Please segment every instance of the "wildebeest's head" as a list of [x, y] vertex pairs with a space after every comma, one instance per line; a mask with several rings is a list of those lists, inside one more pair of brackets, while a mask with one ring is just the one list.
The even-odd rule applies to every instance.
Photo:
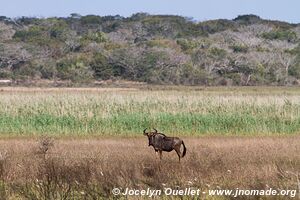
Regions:
[[153, 145], [153, 141], [151, 140], [153, 140], [153, 136], [158, 133], [156, 129], [154, 129], [154, 132], [146, 132], [147, 128], [145, 130], [144, 128], [143, 135], [144, 135], [148, 137], [149, 145], [149, 146]]

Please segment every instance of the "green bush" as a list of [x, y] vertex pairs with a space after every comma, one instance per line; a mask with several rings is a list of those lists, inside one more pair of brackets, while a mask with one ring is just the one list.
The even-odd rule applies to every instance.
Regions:
[[241, 85], [241, 78], [240, 74], [236, 73], [228, 73], [230, 74], [226, 74], [225, 77], [231, 79], [232, 80], [234, 85]]
[[300, 79], [300, 62], [296, 62], [295, 64], [291, 66], [288, 72], [289, 75], [293, 76], [298, 79]]
[[6, 69], [0, 68], [0, 79], [9, 79], [13, 76], [12, 75], [11, 71]]
[[18, 41], [26, 42], [39, 45], [42, 46], [48, 46], [52, 44], [47, 30], [45, 27], [41, 26], [32, 26], [27, 30], [22, 30], [16, 31], [13, 37], [13, 39], [17, 40]]
[[263, 20], [259, 17], [259, 16], [251, 14], [247, 15], [240, 15], [233, 20], [234, 21], [235, 21], [241, 24], [245, 24], [245, 25], [257, 23]]
[[247, 53], [249, 48], [245, 45], [241, 44], [236, 44], [229, 47], [234, 51], [232, 52], [239, 53]]
[[286, 30], [276, 30], [274, 31], [266, 32], [261, 35], [261, 37], [262, 37], [269, 40], [285, 40], [289, 42], [293, 42], [297, 41], [297, 35], [294, 31]]
[[40, 37], [44, 35], [45, 31], [45, 29], [43, 27], [39, 26], [32, 26], [27, 30], [22, 30], [16, 31], [13, 37], [14, 38], [20, 40], [24, 42], [27, 41], [31, 41], [38, 37]]
[[64, 33], [67, 32], [68, 32], [68, 27], [66, 23], [61, 21], [58, 21], [50, 27], [49, 32], [50, 37], [56, 39], [64, 39]]
[[91, 70], [89, 65], [87, 59], [83, 57], [70, 57], [60, 60], [56, 65], [57, 75], [59, 79], [66, 80], [70, 80], [73, 82], [89, 82], [92, 80], [93, 76], [92, 70]]
[[188, 51], [193, 49], [197, 47], [198, 45], [198, 43], [194, 41], [185, 39], [179, 39], [175, 41], [178, 43], [176, 44], [180, 45], [181, 49], [184, 51]]
[[207, 35], [202, 29], [203, 28], [199, 25], [190, 21], [183, 17], [177, 16], [159, 15], [155, 15], [157, 16], [148, 16], [142, 19], [141, 21], [143, 25], [143, 26], [147, 31], [149, 35], [153, 35], [160, 36], [175, 38], [188, 37], [195, 37]]
[[180, 79], [180, 84], [189, 85], [193, 85], [206, 84], [209, 80], [210, 77], [209, 76], [204, 69], [198, 66], [193, 65], [189, 63], [182, 66], [182, 70], [180, 75], [181, 81]]
[[92, 15], [86, 15], [88, 16], [84, 16], [80, 18], [81, 23], [86, 25], [91, 24], [97, 24], [101, 23], [101, 18], [100, 16]]
[[90, 64], [91, 68], [92, 69], [94, 73], [94, 77], [97, 79], [103, 79], [105, 80], [110, 78], [113, 77], [114, 73], [113, 67], [109, 64], [108, 60], [105, 56], [100, 53], [96, 53], [93, 57], [93, 58]]
[[96, 32], [90, 32], [85, 35], [82, 39], [83, 42], [87, 41], [88, 42], [92, 42], [90, 41], [98, 43], [103, 43], [108, 41], [108, 39], [105, 33], [100, 31]]
[[14, 78], [19, 79], [27, 80], [29, 79], [36, 78], [40, 78], [41, 76], [40, 72], [38, 68], [35, 64], [34, 62], [27, 62], [29, 63], [24, 63], [19, 65], [14, 71]]
[[296, 56], [295, 60], [294, 61], [289, 69], [288, 74], [297, 78], [298, 79], [300, 79], [300, 43], [297, 47], [289, 51], [289, 53]]
[[225, 58], [225, 57], [227, 54], [226, 50], [215, 47], [213, 47], [209, 49], [209, 54], [212, 56], [216, 58], [221, 58], [219, 59], [224, 58]]
[[212, 20], [199, 23], [199, 26], [207, 33], [212, 34], [218, 32], [224, 31], [230, 29], [234, 29], [235, 27], [235, 23], [229, 20], [219, 19], [221, 20]]
[[56, 77], [57, 71], [55, 64], [56, 63], [50, 62], [46, 62], [48, 63], [44, 63], [37, 66], [40, 66], [38, 67], [41, 74], [41, 78], [46, 79], [51, 79]]

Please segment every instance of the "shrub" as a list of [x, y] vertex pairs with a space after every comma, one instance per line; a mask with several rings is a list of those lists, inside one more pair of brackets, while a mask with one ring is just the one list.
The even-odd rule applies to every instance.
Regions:
[[247, 24], [252, 24], [260, 22], [262, 20], [259, 16], [251, 14], [247, 15], [240, 15], [234, 19], [232, 20], [238, 22], [242, 24], [249, 25]]
[[248, 46], [241, 44], [236, 44], [229, 47], [234, 51], [232, 52], [239, 53], [247, 53], [249, 48], [248, 47]]
[[213, 57], [220, 58], [224, 58], [227, 54], [226, 50], [215, 47], [213, 47], [209, 49], [209, 54], [213, 56]]
[[64, 32], [66, 32], [68, 27], [66, 23], [61, 21], [57, 21], [55, 24], [50, 27], [49, 34], [51, 38], [60, 39], [64, 39], [63, 36], [64, 36]]
[[27, 63], [23, 63], [18, 66], [14, 71], [14, 78], [26, 80], [34, 78], [40, 78], [41, 76], [41, 75], [38, 68], [35, 64], [34, 62], [29, 62]]
[[0, 68], [0, 79], [10, 79], [12, 75], [11, 71], [10, 71], [7, 69]]
[[48, 32], [46, 28], [42, 26], [33, 26], [26, 30], [22, 30], [16, 31], [13, 37], [13, 39], [17, 40], [18, 41], [26, 42], [39, 45], [42, 46], [49, 46], [51, 43]]
[[181, 49], [184, 51], [186, 51], [191, 50], [197, 47], [198, 46], [197, 42], [191, 40], [183, 39], [179, 39], [176, 41], [179, 46], [180, 44]]
[[33, 26], [31, 27], [27, 30], [22, 30], [16, 31], [13, 37], [13, 38], [26, 42], [24, 41], [28, 41], [40, 36], [43, 35], [44, 31], [42, 27], [37, 26]]
[[234, 29], [235, 27], [235, 23], [229, 20], [219, 19], [221, 20], [212, 20], [203, 22], [199, 24], [204, 31], [210, 34], [227, 30], [228, 29]]
[[92, 15], [86, 15], [88, 16], [84, 16], [80, 18], [81, 23], [86, 25], [91, 24], [97, 24], [101, 23], [101, 18], [100, 16]]
[[100, 43], [107, 42], [108, 40], [108, 38], [107, 38], [105, 33], [100, 31], [96, 32], [90, 32], [83, 37], [82, 41], [86, 41]]
[[70, 80], [73, 82], [89, 82], [92, 78], [92, 70], [91, 70], [87, 60], [83, 57], [79, 57], [75, 58], [69, 57], [71, 58], [66, 58], [59, 61], [56, 65], [57, 72], [57, 76], [63, 80]]
[[94, 72], [94, 77], [98, 79], [108, 79], [112, 77], [114, 75], [113, 68], [108, 62], [108, 60], [105, 56], [100, 53], [96, 53], [93, 57], [93, 58], [90, 64], [91, 68]]
[[295, 32], [294, 31], [286, 30], [276, 30], [274, 31], [266, 32], [261, 35], [261, 37], [262, 37], [269, 40], [287, 40], [289, 42], [293, 42], [297, 41], [297, 36]]
[[57, 72], [56, 68], [55, 63], [49, 62], [48, 63], [44, 63], [39, 65], [39, 67], [38, 67], [41, 74], [41, 78], [46, 79], [50, 79], [55, 78], [55, 77], [57, 73]]
[[289, 53], [296, 56], [295, 60], [294, 61], [289, 69], [288, 74], [292, 76], [295, 76], [295, 78], [300, 79], [300, 45], [297, 46], [297, 47], [291, 50], [289, 50]]

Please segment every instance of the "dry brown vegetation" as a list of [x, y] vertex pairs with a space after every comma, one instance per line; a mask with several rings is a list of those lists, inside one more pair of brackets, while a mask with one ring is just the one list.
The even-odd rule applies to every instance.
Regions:
[[[115, 187], [142, 189], [148, 188], [161, 189], [166, 186], [171, 187], [195, 187], [205, 191], [218, 188], [229, 189], [241, 188], [246, 189], [267, 189], [271, 187], [275, 189], [297, 189], [297, 175], [300, 171], [300, 136], [295, 136], [283, 137], [222, 137], [184, 138], [187, 149], [187, 156], [179, 163], [175, 152], [163, 153], [163, 160], [159, 161], [154, 152], [153, 148], [148, 146], [146, 138], [127, 138], [53, 139], [46, 138], [40, 139], [0, 139], [0, 195], [5, 199], [103, 199], [112, 198], [111, 189]], [[276, 196], [276, 198], [286, 199], [287, 197]], [[216, 199], [216, 197], [211, 197], [207, 199]]]

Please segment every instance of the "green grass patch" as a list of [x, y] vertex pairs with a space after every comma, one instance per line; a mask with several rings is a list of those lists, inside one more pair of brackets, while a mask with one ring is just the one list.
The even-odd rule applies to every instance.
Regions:
[[30, 134], [37, 135], [45, 134], [54, 135], [135, 135], [142, 134], [142, 130], [146, 127], [155, 127], [160, 130], [171, 135], [187, 135], [191, 136], [208, 135], [258, 135], [281, 134], [291, 134], [299, 132], [300, 128], [300, 118], [292, 120], [283, 119], [276, 117], [270, 117], [234, 114], [219, 115], [217, 114], [196, 114], [182, 113], [178, 114], [158, 113], [152, 116], [151, 115], [134, 113], [136, 114], [114, 115], [108, 118], [101, 118], [79, 119], [72, 116], [56, 116], [44, 114], [29, 116], [12, 116], [0, 115], [0, 131], [2, 135], [12, 134], [13, 135], [26, 135]]
[[5, 92], [0, 97], [0, 136], [19, 135], [26, 136], [48, 134], [57, 136], [64, 135], [113, 135], [124, 136], [141, 134], [144, 128], [155, 128], [169, 135], [191, 136], [206, 135], [277, 135], [296, 134], [300, 132], [300, 96], [297, 92], [293, 94], [279, 93], [262, 94], [253, 92], [246, 94], [243, 88], [243, 93], [221, 92], [207, 93], [203, 91], [145, 91], [117, 92], [111, 91], [98, 93], [81, 91], [63, 92]]

